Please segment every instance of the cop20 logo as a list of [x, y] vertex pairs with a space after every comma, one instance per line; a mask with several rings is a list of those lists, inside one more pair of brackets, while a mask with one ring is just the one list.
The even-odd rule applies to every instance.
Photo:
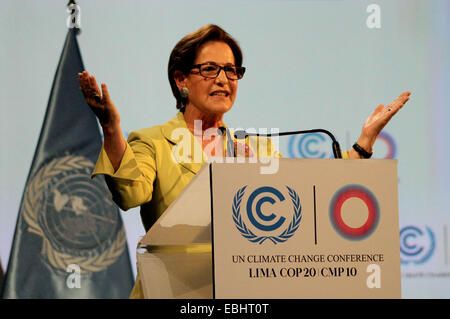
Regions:
[[422, 264], [429, 260], [433, 253], [435, 248], [435, 237], [433, 231], [428, 227], [406, 226], [401, 229], [400, 234], [400, 241], [401, 263], [404, 264], [412, 263], [417, 264]]
[[[337, 232], [339, 234], [344, 238], [354, 241], [362, 240], [370, 236], [374, 232], [377, 227], [379, 219], [380, 211], [378, 202], [374, 194], [367, 188], [361, 185], [355, 184], [351, 184], [340, 188], [334, 195], [330, 203], [329, 212], [331, 224]], [[343, 218], [342, 209], [346, 201], [352, 199], [358, 199], [362, 201], [367, 208], [367, 217], [363, 224], [357, 227], [348, 224]]]
[[[377, 138], [377, 154], [383, 154], [376, 157], [378, 158], [388, 159], [392, 159], [396, 158], [397, 154], [397, 147], [394, 139], [392, 135], [385, 131], [381, 131]], [[383, 143], [379, 143], [380, 140]]]
[[271, 213], [264, 214], [261, 210], [263, 204], [268, 203], [273, 205], [285, 201], [285, 196], [278, 189], [268, 186], [263, 186], [253, 191], [247, 199], [246, 205], [243, 205], [243, 209], [246, 213], [247, 220], [250, 225], [245, 224], [245, 220], [241, 214], [241, 206], [247, 186], [244, 186], [237, 191], [234, 197], [232, 207], [232, 213], [233, 220], [237, 229], [243, 237], [247, 239], [251, 242], [261, 244], [268, 240], [275, 244], [287, 241], [288, 239], [292, 237], [299, 227], [302, 217], [302, 208], [298, 194], [291, 187], [286, 186], [292, 205], [292, 217], [288, 222], [287, 217]]

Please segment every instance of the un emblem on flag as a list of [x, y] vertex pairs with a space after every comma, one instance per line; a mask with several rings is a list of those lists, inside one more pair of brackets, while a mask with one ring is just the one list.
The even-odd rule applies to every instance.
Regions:
[[46, 261], [53, 267], [65, 271], [67, 266], [71, 264], [76, 264], [80, 266], [82, 273], [100, 271], [114, 263], [123, 252], [126, 246], [126, 238], [122, 222], [119, 217], [119, 211], [111, 199], [105, 184], [98, 179], [92, 180], [89, 175], [95, 165], [86, 158], [79, 156], [65, 156], [53, 160], [39, 169], [28, 185], [25, 193], [24, 204], [24, 219], [28, 226], [27, 230], [42, 237], [43, 243], [42, 254]]

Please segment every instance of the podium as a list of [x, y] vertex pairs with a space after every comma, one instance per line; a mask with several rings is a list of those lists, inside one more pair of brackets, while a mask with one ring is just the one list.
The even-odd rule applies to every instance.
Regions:
[[138, 245], [137, 262], [145, 298], [202, 298], [251, 299], [356, 298], [401, 298], [397, 173], [397, 160], [280, 159], [278, 169], [272, 174], [261, 174], [262, 163], [209, 163], [205, 165], [141, 240]]

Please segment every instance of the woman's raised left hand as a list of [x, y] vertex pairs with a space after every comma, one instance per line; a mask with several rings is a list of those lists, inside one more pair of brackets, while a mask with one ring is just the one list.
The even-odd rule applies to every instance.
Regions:
[[[380, 104], [374, 111], [366, 120], [362, 128], [361, 136], [359, 138], [357, 142], [363, 149], [370, 153], [372, 152], [372, 148], [378, 136], [381, 131], [392, 118], [405, 104], [409, 99], [411, 92], [408, 91], [403, 93], [387, 106]], [[350, 158], [358, 158], [360, 157], [358, 153], [352, 149], [350, 152]]]

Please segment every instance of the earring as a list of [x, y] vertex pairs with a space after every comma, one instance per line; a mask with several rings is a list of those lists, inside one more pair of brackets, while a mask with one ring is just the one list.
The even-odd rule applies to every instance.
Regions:
[[187, 88], [185, 87], [184, 87], [180, 90], [180, 94], [182, 98], [187, 98], [189, 94], [189, 92]]

